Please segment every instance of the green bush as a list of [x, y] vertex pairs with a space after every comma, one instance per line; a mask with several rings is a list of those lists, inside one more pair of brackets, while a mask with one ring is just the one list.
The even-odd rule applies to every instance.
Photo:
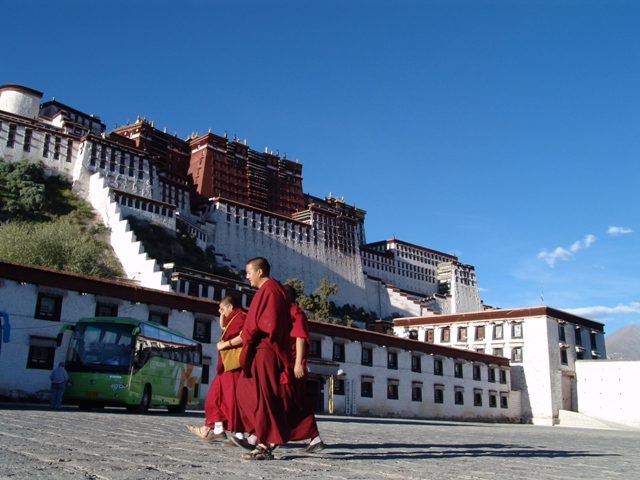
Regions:
[[112, 278], [121, 274], [119, 266], [106, 255], [105, 251], [109, 246], [89, 236], [81, 226], [66, 217], [61, 217], [50, 222], [38, 223], [32, 223], [21, 221], [10, 221], [0, 225], [0, 258], [70, 272], [105, 278]]

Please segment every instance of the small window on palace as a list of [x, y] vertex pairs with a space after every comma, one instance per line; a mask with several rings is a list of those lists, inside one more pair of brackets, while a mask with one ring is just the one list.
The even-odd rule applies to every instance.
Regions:
[[397, 352], [388, 352], [387, 355], [387, 359], [388, 369], [397, 369], [398, 367], [398, 356]]
[[361, 384], [361, 397], [373, 398], [373, 395], [372, 382], [368, 381], [362, 381]]
[[389, 399], [396, 400], [399, 398], [398, 389], [398, 384], [396, 383], [392, 383], [387, 385], [387, 398]]
[[450, 327], [445, 327], [441, 329], [441, 342], [446, 343], [446, 342], [450, 342]]
[[7, 138], [6, 147], [13, 148], [15, 141], [17, 125], [15, 124], [9, 124], [9, 128]]
[[503, 348], [499, 347], [500, 348], [494, 348], [493, 351], [493, 355], [500, 356], [504, 356], [504, 352]]
[[475, 340], [483, 340], [485, 337], [485, 326], [476, 326], [475, 329]]
[[333, 359], [334, 361], [343, 362], [345, 361], [345, 345], [341, 343], [334, 343], [333, 346]]
[[568, 365], [568, 357], [567, 348], [561, 348], [560, 351], [560, 360], [562, 365]]
[[421, 371], [421, 356], [419, 355], [412, 355], [411, 360], [411, 371], [420, 373]]
[[512, 338], [523, 338], [523, 327], [522, 323], [514, 323], [512, 326]]
[[443, 363], [441, 359], [434, 358], [434, 375], [442, 376], [443, 374]]
[[444, 390], [442, 387], [436, 386], [434, 390], [434, 403], [440, 404], [444, 403]]
[[409, 339], [418, 340], [418, 331], [414, 329], [409, 331]]
[[457, 405], [463, 405], [464, 403], [464, 391], [461, 389], [456, 389], [454, 393], [454, 403]]
[[311, 340], [310, 338], [309, 351], [309, 357], [312, 358], [320, 358], [321, 356], [321, 340], [312, 338]]
[[501, 324], [497, 324], [499, 325], [494, 325], [493, 330], [493, 338], [497, 340], [502, 339], [504, 334], [503, 331], [503, 325]]
[[467, 341], [467, 327], [459, 327], [458, 330], [458, 340], [459, 342], [463, 342]]
[[413, 384], [412, 385], [412, 401], [421, 402], [422, 400], [422, 385], [420, 384], [415, 383]]
[[56, 346], [56, 340], [48, 338], [31, 337], [30, 342], [26, 368], [31, 369], [37, 369], [52, 370], [54, 365], [54, 361]]
[[502, 384], [506, 384], [507, 382], [507, 370], [501, 369], [499, 371], [499, 382]]
[[148, 319], [150, 322], [154, 322], [160, 324], [164, 326], [168, 326], [168, 313], [150, 311]]
[[62, 296], [53, 294], [38, 293], [38, 296], [34, 318], [55, 321], [60, 321], [62, 301]]
[[434, 343], [434, 329], [429, 329], [426, 331], [425, 340], [428, 343]]
[[505, 394], [501, 394], [500, 399], [500, 407], [505, 409], [508, 408], [508, 396]]
[[372, 348], [363, 346], [362, 348], [361, 357], [361, 364], [367, 366], [372, 366], [373, 361], [372, 360], [373, 352]]
[[29, 152], [30, 151], [32, 139], [33, 129], [26, 128], [25, 130], [25, 134], [23, 147], [23, 151]]
[[454, 376], [457, 378], [463, 378], [463, 365], [460, 363], [454, 363]]
[[488, 368], [488, 381], [492, 383], [495, 383], [496, 381], [495, 368], [490, 368], [492, 367]]
[[575, 332], [575, 342], [576, 346], [582, 346], [582, 339], [581, 328], [578, 326], [576, 326], [575, 329], [574, 334]]
[[202, 343], [211, 344], [211, 322], [209, 319], [195, 318], [194, 324], [193, 339], [198, 341]]
[[345, 395], [345, 381], [342, 379], [335, 379], [333, 385], [333, 394], [336, 395]]
[[563, 324], [558, 324], [558, 329], [559, 341], [564, 342], [566, 342], [566, 338], [565, 327]]
[[474, 391], [474, 406], [482, 406], [482, 391]]
[[473, 365], [473, 379], [478, 381], [481, 380], [481, 366], [477, 365]]
[[513, 347], [512, 350], [512, 359], [511, 357], [512, 362], [517, 363], [521, 363], [523, 360], [523, 347]]
[[118, 317], [118, 307], [116, 304], [101, 302], [97, 302], [96, 304], [95, 317]]
[[490, 393], [489, 396], [489, 407], [492, 408], [497, 408], [497, 397], [495, 393]]

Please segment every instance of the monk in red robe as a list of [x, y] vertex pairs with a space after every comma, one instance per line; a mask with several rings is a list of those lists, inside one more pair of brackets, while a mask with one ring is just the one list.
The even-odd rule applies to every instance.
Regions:
[[291, 321], [289, 313], [290, 303], [287, 295], [279, 282], [270, 278], [270, 266], [267, 260], [259, 256], [249, 261], [246, 266], [246, 276], [252, 286], [259, 289], [252, 300], [241, 336], [243, 341], [243, 350], [240, 358], [243, 374], [237, 382], [237, 399], [245, 429], [257, 437], [258, 443], [255, 450], [242, 456], [246, 459], [257, 460], [273, 459], [273, 449], [277, 446], [288, 442], [290, 438], [290, 430], [286, 415], [286, 397], [291, 391], [290, 383], [293, 375], [291, 357], [291, 346], [290, 341]]
[[[209, 388], [204, 407], [205, 413], [205, 424], [200, 427], [188, 426], [189, 430], [196, 434], [204, 441], [215, 441], [226, 440], [225, 429], [243, 438], [245, 429], [242, 422], [236, 399], [236, 386], [241, 374], [241, 369], [226, 371], [219, 351], [239, 346], [243, 343], [240, 335], [246, 319], [246, 313], [238, 307], [236, 299], [231, 296], [226, 296], [221, 300], [219, 308], [220, 320], [220, 327], [223, 333], [217, 345], [218, 357], [215, 376]], [[230, 439], [226, 445], [233, 445]]]
[[297, 294], [294, 288], [290, 285], [283, 285], [291, 301], [290, 314], [292, 321], [292, 328], [290, 333], [293, 359], [294, 359], [294, 377], [291, 382], [292, 392], [287, 396], [288, 404], [286, 405], [291, 434], [290, 440], [302, 440], [311, 439], [309, 445], [300, 451], [304, 453], [314, 453], [326, 448], [319, 433], [313, 407], [308, 397], [306, 385], [307, 363], [310, 341], [307, 315], [295, 302]]

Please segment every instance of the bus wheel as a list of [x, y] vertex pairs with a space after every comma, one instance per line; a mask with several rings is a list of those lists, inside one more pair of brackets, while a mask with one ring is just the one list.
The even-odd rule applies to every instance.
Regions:
[[141, 400], [141, 403], [138, 405], [131, 405], [127, 406], [127, 410], [131, 412], [136, 413], [142, 414], [147, 412], [150, 406], [151, 402], [151, 386], [147, 384], [144, 389]]
[[183, 388], [181, 396], [180, 401], [178, 405], [169, 405], [167, 410], [171, 413], [183, 413], [185, 412], [188, 400], [188, 393], [186, 388]]
[[90, 411], [92, 407], [92, 404], [88, 402], [78, 402], [78, 406], [79, 410], [84, 411]]

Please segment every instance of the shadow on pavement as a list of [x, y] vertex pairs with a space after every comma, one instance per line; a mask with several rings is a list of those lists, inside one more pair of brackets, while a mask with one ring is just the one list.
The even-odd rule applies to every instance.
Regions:
[[[442, 459], [464, 457], [491, 457], [514, 458], [568, 458], [591, 457], [616, 457], [621, 455], [568, 450], [546, 449], [518, 445], [498, 444], [441, 444], [381, 443], [376, 444], [337, 444], [327, 445], [326, 449], [313, 455], [319, 457], [347, 460], [373, 460], [377, 459], [394, 460], [429, 459]], [[288, 455], [283, 451], [282, 460], [308, 457], [308, 455]]]

